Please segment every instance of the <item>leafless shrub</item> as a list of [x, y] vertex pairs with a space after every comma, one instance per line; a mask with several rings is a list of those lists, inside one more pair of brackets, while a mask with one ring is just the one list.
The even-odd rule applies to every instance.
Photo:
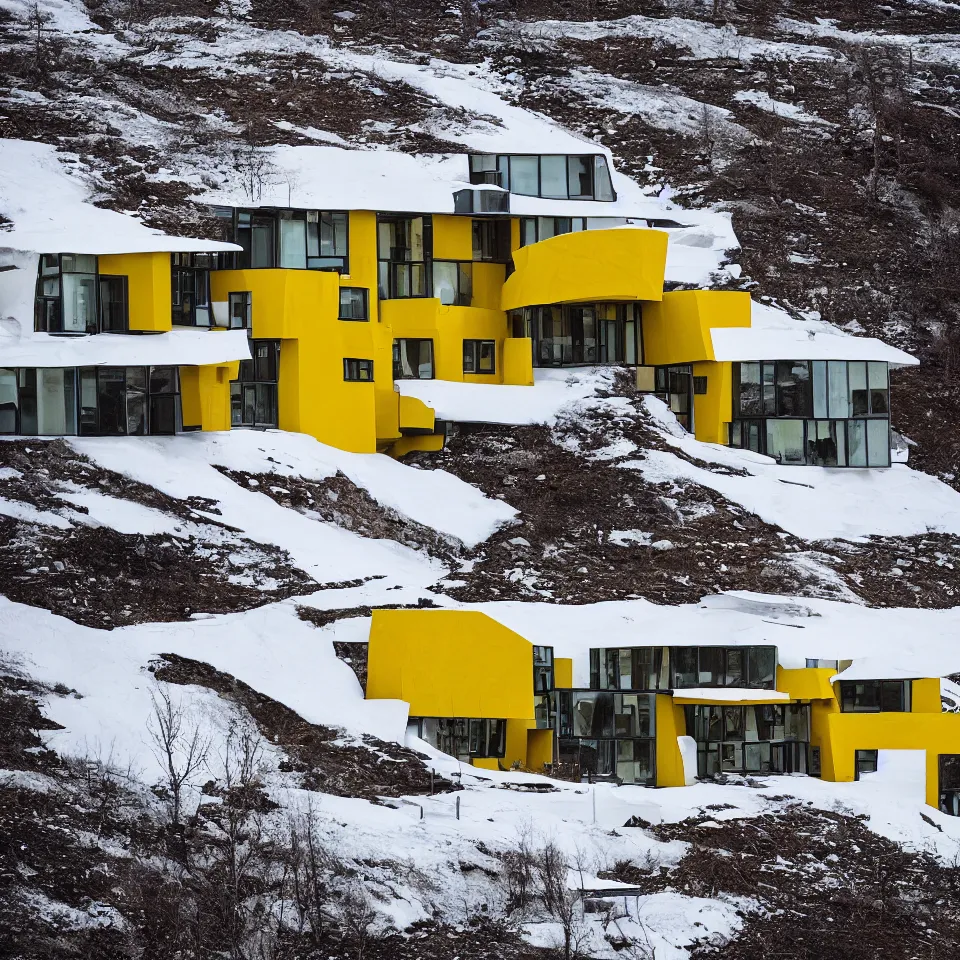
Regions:
[[183, 796], [184, 790], [197, 776], [206, 763], [210, 744], [195, 719], [189, 716], [182, 704], [173, 700], [167, 687], [163, 685], [151, 692], [152, 712], [147, 722], [152, 752], [165, 771], [163, 785], [169, 797], [171, 822], [177, 828], [181, 827]]
[[[586, 937], [586, 930], [583, 920], [582, 891], [582, 878], [581, 889], [570, 890], [568, 880], [571, 865], [565, 853], [552, 841], [548, 841], [534, 853], [534, 873], [538, 895], [546, 911], [561, 927], [563, 939], [561, 950], [564, 960], [573, 960], [581, 955], [581, 948]], [[581, 857], [576, 865], [582, 877], [583, 865]]]

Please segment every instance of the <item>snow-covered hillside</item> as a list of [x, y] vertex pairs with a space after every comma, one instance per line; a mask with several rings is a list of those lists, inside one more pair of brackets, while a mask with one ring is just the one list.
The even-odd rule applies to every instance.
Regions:
[[[923, 757], [881, 750], [878, 772], [846, 785], [799, 777], [735, 778], [671, 790], [581, 783], [466, 767], [407, 735], [404, 704], [365, 700], [358, 677], [374, 608], [475, 608], [575, 662], [575, 681], [586, 682], [587, 649], [604, 643], [691, 643], [728, 636], [777, 645], [783, 665], [846, 658], [893, 675], [940, 676], [945, 707], [960, 705], [960, 604], [960, 396], [957, 392], [960, 5], [930, 0], [899, 3], [611, 0], [579, 6], [547, 0], [472, 3], [153, 0], [0, 0], [0, 233], [70, 236], [92, 190], [103, 230], [218, 237], [201, 202], [341, 194], [346, 187], [386, 210], [450, 194], [451, 154], [510, 141], [513, 151], [600, 149], [612, 156], [625, 215], [657, 222], [669, 232], [668, 283], [749, 290], [759, 304], [757, 330], [796, 342], [863, 334], [883, 337], [923, 362], [893, 374], [893, 424], [909, 438], [910, 462], [877, 471], [782, 467], [762, 456], [694, 441], [662, 406], [607, 369], [539, 373], [535, 388], [403, 381], [451, 425], [445, 450], [394, 459], [336, 451], [305, 436], [268, 431], [147, 438], [2, 439], [0, 460], [0, 955], [15, 957], [296, 958], [545, 960], [552, 957], [754, 960], [778, 952], [798, 960], [952, 960], [960, 950], [960, 822], [925, 805]], [[0, 317], [0, 367], [24, 347]], [[386, 150], [408, 153], [399, 185], [383, 177]]]

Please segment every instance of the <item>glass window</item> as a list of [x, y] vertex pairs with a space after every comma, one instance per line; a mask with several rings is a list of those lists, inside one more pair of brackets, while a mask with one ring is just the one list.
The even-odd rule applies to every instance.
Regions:
[[863, 775], [877, 772], [878, 766], [878, 751], [875, 749], [871, 750], [855, 750], [855, 772], [857, 781]]
[[828, 394], [827, 365], [826, 361], [812, 361], [813, 408], [813, 417], [818, 418], [828, 418]]
[[739, 364], [739, 403], [738, 412], [741, 416], [761, 414], [760, 363], [750, 362]]
[[433, 366], [433, 341], [426, 339], [394, 339], [393, 348], [393, 379], [432, 379], [434, 375]]
[[542, 156], [540, 160], [540, 173], [541, 179], [540, 196], [547, 198], [567, 198], [567, 158], [563, 156]]
[[887, 364], [883, 362], [868, 362], [868, 384], [870, 407], [870, 414], [875, 415], [889, 415], [889, 397]]
[[776, 365], [777, 415], [783, 417], [800, 417], [809, 416], [812, 411], [812, 398], [809, 374], [809, 363], [805, 361], [778, 361]]
[[18, 382], [16, 370], [11, 368], [0, 368], [0, 434], [14, 434], [18, 432]]
[[807, 463], [820, 466], [846, 466], [846, 457], [845, 429], [843, 422], [831, 421], [807, 421]]
[[790, 420], [768, 419], [766, 423], [766, 453], [779, 463], [786, 464], [801, 464], [805, 463], [804, 438], [804, 422], [800, 420]]
[[373, 361], [365, 359], [345, 358], [343, 362], [344, 364], [344, 381], [350, 381], [368, 382], [373, 380]]
[[889, 467], [890, 459], [889, 423], [886, 419], [871, 419], [866, 422], [867, 435], [868, 467]]
[[750, 687], [757, 688], [774, 688], [776, 679], [777, 653], [776, 647], [770, 646], [752, 646], [747, 648], [747, 682]]
[[510, 161], [510, 191], [516, 195], [537, 196], [539, 192], [539, 158], [535, 156], [511, 156]]
[[698, 687], [715, 687], [724, 685], [724, 649], [720, 647], [699, 647]]
[[673, 686], [678, 688], [698, 686], [698, 647], [677, 647], [671, 649], [673, 680]]
[[463, 340], [463, 372], [471, 374], [495, 374], [495, 367], [496, 345], [495, 341]]
[[245, 329], [252, 330], [252, 294], [249, 290], [244, 292], [232, 292], [228, 294], [229, 328], [234, 329]]
[[846, 422], [847, 434], [848, 465], [852, 467], [867, 467], [866, 428], [866, 423], [861, 420], [850, 420]]
[[848, 365], [850, 408], [852, 417], [866, 416], [869, 412], [869, 397], [867, 385], [867, 366], [865, 361], [851, 361]]
[[570, 199], [593, 199], [593, 157], [568, 157], [567, 161], [568, 173], [568, 190]]
[[441, 304], [448, 305], [456, 304], [459, 300], [459, 271], [457, 262], [434, 261], [433, 268], [433, 288], [434, 296], [438, 298]]
[[611, 201], [615, 200], [615, 193], [612, 185], [610, 173], [607, 163], [606, 157], [597, 155], [594, 159], [595, 171], [595, 199], [602, 201]]
[[281, 218], [280, 223], [280, 268], [306, 269], [306, 220]]
[[339, 295], [339, 318], [346, 320], [368, 320], [368, 296], [369, 292], [366, 288], [352, 287], [341, 287]]
[[827, 365], [828, 371], [828, 400], [829, 416], [833, 418], [844, 419], [849, 417], [851, 408], [848, 387], [847, 365], [846, 361], [829, 361]]
[[75, 435], [77, 431], [76, 418], [76, 371], [72, 368], [41, 368], [36, 371], [36, 433], [41, 436], [54, 436]]
[[100, 317], [99, 328], [101, 332], [127, 332], [128, 325], [127, 276], [107, 276], [99, 275], [99, 303]]
[[528, 245], [537, 242], [538, 238], [537, 227], [537, 218], [522, 218], [520, 222], [520, 246]]
[[772, 363], [762, 363], [762, 414], [770, 416], [776, 416], [777, 412], [776, 379], [776, 366]]
[[872, 680], [864, 681], [840, 681], [840, 693], [841, 711], [846, 712], [910, 712], [910, 681]]

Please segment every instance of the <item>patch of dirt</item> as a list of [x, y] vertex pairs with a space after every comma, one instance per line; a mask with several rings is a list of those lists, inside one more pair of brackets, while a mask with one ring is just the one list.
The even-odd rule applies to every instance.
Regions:
[[390, 507], [380, 503], [338, 471], [334, 476], [318, 481], [267, 473], [258, 474], [218, 467], [219, 471], [243, 488], [254, 489], [269, 497], [283, 507], [296, 510], [312, 519], [335, 524], [366, 538], [393, 540], [413, 549], [424, 551], [433, 556], [450, 561], [462, 547], [460, 543], [406, 517]]
[[322, 609], [298, 605], [297, 612], [299, 617], [319, 628], [324, 627], [339, 620], [360, 617], [370, 617], [373, 611], [379, 609], [416, 609], [437, 608], [437, 604], [428, 598], [420, 598], [415, 604], [381, 604], [374, 606], [367, 606], [363, 605], [350, 608]]
[[368, 671], [368, 644], [359, 642], [333, 641], [336, 656], [350, 666], [357, 678], [362, 690], [366, 691]]
[[707, 812], [676, 824], [663, 824], [646, 828], [659, 840], [681, 840], [693, 845], [675, 869], [667, 870], [648, 864], [620, 864], [606, 876], [635, 884], [650, 892], [671, 889], [689, 896], [751, 898], [758, 908], [741, 910], [742, 926], [729, 942], [698, 947], [691, 956], [697, 960], [720, 956], [726, 960], [766, 960], [774, 943], [779, 956], [793, 960], [908, 960], [921, 956], [946, 960], [960, 952], [960, 869], [944, 866], [927, 855], [914, 853], [868, 830], [865, 817], [814, 809], [791, 802], [775, 811], [752, 818], [716, 821]]
[[364, 798], [376, 802], [379, 798], [447, 792], [459, 788], [438, 774], [432, 778], [423, 756], [402, 746], [382, 741], [370, 735], [354, 738], [341, 729], [310, 723], [286, 706], [258, 692], [243, 682], [204, 663], [172, 654], [162, 654], [162, 661], [153, 671], [158, 680], [174, 683], [202, 685], [246, 709], [266, 740], [284, 750], [289, 758], [288, 771], [300, 774], [304, 788], [338, 796]]

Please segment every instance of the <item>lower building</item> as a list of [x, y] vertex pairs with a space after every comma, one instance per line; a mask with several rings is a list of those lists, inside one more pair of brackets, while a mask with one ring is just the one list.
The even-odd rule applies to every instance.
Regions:
[[721, 775], [808, 775], [840, 783], [877, 770], [880, 750], [922, 750], [926, 757], [926, 802], [948, 814], [960, 815], [960, 714], [943, 712], [939, 677], [877, 677], [858, 662], [810, 660], [803, 668], [784, 668], [773, 645], [647, 646], [591, 649], [588, 687], [573, 687], [573, 660], [554, 657], [553, 648], [536, 645], [476, 610], [375, 610], [369, 639], [367, 697], [398, 699], [410, 704], [410, 733], [466, 763], [494, 769], [520, 768], [576, 780], [604, 780], [655, 787], [680, 787]]

